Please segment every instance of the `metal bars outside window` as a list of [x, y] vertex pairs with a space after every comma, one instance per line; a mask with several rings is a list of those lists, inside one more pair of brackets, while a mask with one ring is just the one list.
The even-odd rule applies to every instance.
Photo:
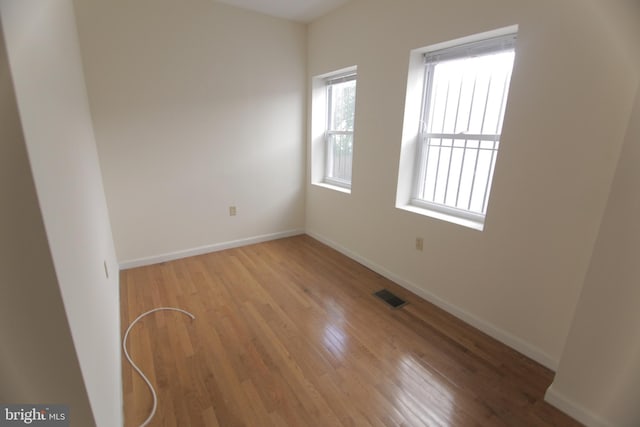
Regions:
[[425, 87], [416, 181], [412, 204], [477, 221], [484, 221], [500, 140], [502, 125], [515, 53], [514, 54], [513, 36], [489, 40], [485, 46], [481, 43], [474, 43], [472, 51], [460, 47], [425, 55]]

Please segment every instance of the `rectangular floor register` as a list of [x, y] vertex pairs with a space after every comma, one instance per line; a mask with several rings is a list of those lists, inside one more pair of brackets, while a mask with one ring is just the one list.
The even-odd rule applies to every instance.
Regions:
[[381, 290], [376, 292], [372, 294], [381, 299], [393, 308], [397, 309], [407, 304], [408, 303], [386, 289]]

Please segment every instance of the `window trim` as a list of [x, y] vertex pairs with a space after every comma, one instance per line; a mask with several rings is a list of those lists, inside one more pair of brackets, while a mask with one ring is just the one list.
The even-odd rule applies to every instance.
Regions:
[[327, 123], [328, 118], [327, 113], [327, 81], [343, 78], [350, 75], [354, 75], [357, 81], [357, 65], [353, 65], [347, 67], [316, 75], [311, 78], [310, 99], [309, 153], [310, 170], [309, 177], [312, 186], [326, 189], [345, 194], [351, 194], [351, 190], [350, 186], [346, 186], [341, 182], [337, 182], [331, 179], [326, 180], [326, 169], [327, 147], [326, 137]]
[[[429, 131], [428, 127], [433, 126], [430, 107], [434, 93], [434, 80], [435, 68], [444, 62], [508, 52], [515, 50], [515, 34], [510, 34], [505, 36], [477, 41], [472, 43], [460, 45], [424, 54], [425, 78], [421, 117], [421, 124], [418, 135], [419, 141], [418, 153], [416, 157], [419, 167], [414, 177], [415, 182], [411, 203], [419, 207], [430, 209], [449, 215], [456, 216], [473, 221], [484, 222], [499, 145], [501, 133], [492, 133], [468, 134], [442, 133]], [[467, 209], [462, 208], [424, 198], [427, 171], [428, 167], [428, 154], [431, 147], [438, 146], [442, 151], [442, 140], [449, 140], [453, 141], [457, 139], [464, 139], [463, 160], [468, 150], [475, 150], [467, 147], [468, 141], [478, 141], [475, 165]], [[471, 210], [471, 204], [475, 194], [475, 175], [482, 142], [489, 141], [493, 142], [492, 154], [482, 199], [482, 212]], [[503, 95], [500, 106], [498, 128], [504, 116], [509, 89], [508, 84], [510, 77], [504, 81]], [[449, 178], [448, 173], [445, 194], [449, 191]], [[432, 144], [432, 140], [440, 140], [439, 146]], [[436, 185], [438, 178], [434, 184], [434, 197], [437, 190]], [[485, 105], [483, 115], [486, 115], [487, 105]], [[451, 170], [451, 158], [447, 169]], [[437, 168], [440, 168], [439, 157]]]
[[482, 223], [484, 221], [485, 215], [474, 212], [453, 207], [421, 199], [413, 198], [411, 200], [411, 205], [424, 209], [436, 211], [449, 216], [458, 217], [462, 219], [478, 223]]
[[[326, 117], [324, 137], [325, 150], [324, 173], [323, 182], [328, 185], [335, 186], [350, 190], [352, 185], [351, 181], [331, 176], [333, 169], [333, 165], [332, 146], [330, 141], [330, 137], [336, 135], [350, 135], [353, 145], [355, 141], [355, 125], [354, 130], [346, 131], [339, 131], [330, 129], [332, 114], [332, 89], [334, 85], [351, 81], [355, 81], [357, 87], [357, 71], [354, 69], [346, 72], [333, 74], [325, 78], [326, 98]], [[354, 107], [354, 121], [355, 119], [355, 105]], [[353, 163], [353, 156], [351, 160]]]
[[[425, 99], [424, 92], [426, 88], [425, 73], [425, 57], [441, 55], [441, 58], [448, 59], [442, 54], [448, 50], [452, 52], [457, 51], [459, 56], [464, 56], [464, 50], [476, 49], [491, 40], [499, 44], [510, 43], [513, 47], [517, 38], [518, 24], [505, 27], [411, 50], [409, 58], [403, 125], [399, 162], [395, 206], [398, 209], [452, 223], [480, 231], [484, 230], [486, 215], [477, 215], [472, 211], [467, 211], [423, 200], [415, 200], [416, 176], [421, 166], [419, 161], [420, 141], [420, 136], [422, 128], [423, 106]], [[513, 67], [512, 76], [516, 73]]]
[[468, 57], [481, 56], [494, 53], [515, 49], [517, 37], [517, 32], [511, 32], [504, 35], [479, 39], [471, 42], [457, 44], [447, 47], [442, 47], [437, 49], [425, 51], [423, 58], [425, 62], [443, 62]]

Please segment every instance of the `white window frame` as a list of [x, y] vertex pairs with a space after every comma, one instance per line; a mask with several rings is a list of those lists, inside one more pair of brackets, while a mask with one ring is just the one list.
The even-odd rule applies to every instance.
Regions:
[[[348, 180], [333, 176], [334, 167], [333, 148], [331, 138], [337, 135], [347, 135], [351, 136], [352, 148], [355, 143], [355, 125], [353, 130], [336, 130], [330, 129], [331, 125], [332, 109], [332, 90], [334, 85], [341, 83], [352, 81], [357, 82], [357, 74], [355, 70], [336, 74], [330, 76], [325, 79], [326, 89], [326, 119], [324, 139], [325, 143], [325, 161], [324, 182], [331, 185], [347, 189], [351, 189], [351, 180]], [[352, 149], [351, 164], [348, 168], [352, 169], [353, 161], [353, 147]], [[354, 122], [355, 120], [355, 105], [354, 107]]]
[[[448, 221], [479, 230], [483, 229], [493, 173], [495, 166], [510, 83], [510, 72], [503, 90], [505, 95], [501, 108], [502, 114], [499, 120], [500, 125], [496, 133], [489, 133], [483, 128], [483, 134], [428, 133], [429, 109], [433, 75], [431, 63], [435, 61], [444, 61], [501, 52], [515, 49], [517, 26], [504, 28], [412, 51], [410, 59], [404, 126], [396, 202], [396, 207], [409, 211]], [[425, 173], [429, 143], [429, 137], [443, 145], [443, 141], [464, 141], [464, 150], [467, 150], [467, 141], [477, 141], [478, 147], [476, 154], [480, 152], [480, 141], [490, 141], [489, 146], [493, 143], [491, 167], [487, 180], [482, 183], [486, 187], [484, 193], [484, 205], [481, 212], [459, 208], [449, 205], [433, 202], [433, 194], [430, 198], [424, 194]], [[449, 157], [449, 168], [451, 168], [451, 157]], [[435, 191], [435, 184], [429, 190]], [[440, 149], [441, 145], [435, 144], [436, 148]], [[435, 164], [440, 165], [440, 158]]]

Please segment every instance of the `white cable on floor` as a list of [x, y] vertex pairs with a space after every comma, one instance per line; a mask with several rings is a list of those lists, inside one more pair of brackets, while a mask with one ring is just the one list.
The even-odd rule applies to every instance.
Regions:
[[139, 427], [143, 427], [147, 425], [154, 416], [157, 409], [157, 396], [154, 388], [149, 380], [136, 364], [132, 360], [127, 349], [126, 344], [129, 333], [133, 326], [142, 318], [154, 312], [165, 310], [177, 311], [189, 316], [193, 319], [195, 319], [194, 315], [182, 309], [170, 307], [162, 307], [150, 310], [138, 316], [129, 326], [124, 334], [123, 343], [122, 343], [125, 356], [130, 364], [146, 383], [152, 394], [153, 400], [153, 406], [151, 412], [147, 418]]

